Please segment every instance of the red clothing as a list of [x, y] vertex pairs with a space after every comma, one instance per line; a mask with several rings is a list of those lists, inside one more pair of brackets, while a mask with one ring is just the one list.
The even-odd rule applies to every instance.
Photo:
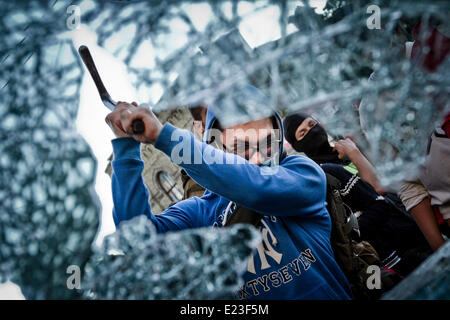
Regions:
[[435, 217], [439, 226], [441, 224], [446, 221], [444, 220], [442, 215], [439, 210], [437, 206], [432, 206], [432, 209], [434, 213]]
[[443, 124], [441, 125], [443, 126], [441, 126], [448, 138], [450, 138], [450, 113], [448, 113], [444, 120]]
[[412, 53], [411, 57], [413, 60], [417, 59], [424, 68], [431, 72], [435, 72], [439, 65], [443, 62], [450, 51], [450, 39], [438, 31], [437, 29], [430, 26], [425, 26], [421, 21], [413, 28], [413, 36], [415, 41], [412, 49]]

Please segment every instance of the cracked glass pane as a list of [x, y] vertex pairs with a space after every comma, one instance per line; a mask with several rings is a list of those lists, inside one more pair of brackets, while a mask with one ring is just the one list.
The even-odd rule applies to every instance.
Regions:
[[[327, 1], [323, 13], [311, 7], [316, 2], [282, 1], [231, 1], [82, 1], [69, 11], [72, 1], [31, 1], [1, 2], [0, 49], [0, 115], [2, 119], [0, 126], [0, 282], [12, 281], [20, 286], [25, 298], [123, 297], [166, 297], [156, 291], [158, 280], [154, 279], [144, 287], [135, 286], [138, 279], [150, 270], [141, 267], [145, 258], [163, 263], [159, 277], [171, 277], [174, 257], [168, 253], [154, 254], [149, 239], [153, 237], [161, 242], [188, 239], [182, 250], [185, 254], [196, 250], [188, 245], [197, 238], [213, 248], [214, 256], [204, 255], [193, 263], [192, 270], [198, 270], [216, 256], [228, 257], [223, 252], [246, 252], [241, 243], [232, 242], [240, 231], [222, 231], [226, 237], [214, 247], [209, 241], [220, 234], [215, 231], [202, 230], [154, 236], [148, 224], [136, 225], [134, 220], [124, 227], [138, 232], [133, 236], [122, 230], [107, 240], [103, 250], [92, 255], [92, 245], [99, 226], [100, 203], [94, 189], [97, 164], [90, 147], [77, 132], [74, 122], [77, 116], [82, 78], [86, 71], [79, 57], [72, 32], [81, 23], [95, 34], [93, 42], [124, 64], [140, 103], [149, 103], [157, 111], [205, 104], [214, 111], [223, 125], [230, 125], [264, 117], [278, 110], [284, 115], [299, 110], [310, 113], [320, 121], [334, 137], [351, 135], [374, 165], [383, 185], [394, 187], [424, 162], [430, 133], [449, 110], [449, 61], [445, 57], [430, 70], [424, 67], [427, 54], [437, 49], [426, 45], [419, 48], [419, 53], [408, 59], [404, 43], [427, 39], [427, 31], [413, 33], [413, 27], [419, 22], [436, 26], [441, 33], [449, 37], [449, 2], [425, 0], [413, 3], [402, 1]], [[92, 291], [88, 294], [66, 288], [66, 268], [70, 265], [85, 267], [89, 260], [90, 276], [85, 282]], [[110, 287], [97, 283], [109, 271], [120, 269], [118, 264], [128, 260], [127, 254], [137, 257], [132, 266], [133, 274], [118, 272]], [[215, 274], [222, 266], [217, 263], [211, 272], [211, 287], [216, 297], [228, 297], [233, 286], [217, 282], [222, 280]], [[239, 93], [248, 82], [261, 89], [267, 97], [247, 99]], [[380, 29], [367, 10], [369, 3], [380, 6]], [[186, 272], [186, 277], [175, 276], [171, 280], [188, 281], [196, 289], [193, 273]], [[261, 23], [258, 15], [273, 17], [270, 23]], [[133, 277], [130, 286], [122, 286], [127, 277]], [[206, 291], [194, 296], [189, 297], [206, 297]], [[70, 13], [80, 9], [78, 18]], [[113, 257], [108, 249], [119, 251]], [[184, 297], [178, 290], [173, 297]], [[119, 99], [120, 93], [113, 92], [113, 96]]]
[[158, 234], [146, 216], [140, 216], [122, 223], [116, 233], [106, 237], [102, 248], [92, 256], [87, 268], [83, 286], [86, 298], [103, 299], [234, 299], [239, 289], [243, 284], [242, 275], [247, 270], [248, 258], [252, 251], [262, 239], [259, 233], [254, 227], [239, 225], [224, 229], [204, 228]]

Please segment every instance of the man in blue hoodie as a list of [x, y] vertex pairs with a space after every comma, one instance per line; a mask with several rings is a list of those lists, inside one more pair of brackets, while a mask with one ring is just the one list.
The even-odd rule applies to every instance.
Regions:
[[[278, 115], [222, 129], [212, 112], [208, 111], [206, 124], [205, 139], [210, 142], [215, 137], [214, 143], [198, 142], [190, 131], [179, 129], [168, 123], [162, 125], [153, 113], [146, 108], [131, 104], [119, 102], [114, 111], [107, 116], [106, 121], [118, 138], [112, 140], [114, 154], [112, 184], [114, 205], [113, 216], [115, 224], [143, 214], [151, 220], [159, 232], [171, 231], [209, 226], [222, 227], [238, 205], [260, 214], [258, 227], [262, 234], [263, 240], [250, 258], [247, 271], [244, 275], [245, 284], [236, 295], [241, 299], [351, 299], [350, 287], [343, 273], [335, 261], [330, 243], [331, 221], [326, 208], [326, 177], [320, 167], [307, 157], [299, 156], [284, 157], [282, 152], [283, 134], [281, 119]], [[202, 197], [194, 197], [177, 203], [158, 215], [152, 214], [148, 199], [149, 195], [142, 178], [143, 163], [140, 156], [140, 142], [152, 144], [185, 170], [189, 176], [207, 189]], [[133, 134], [132, 123], [139, 118], [145, 125], [145, 131], [140, 135]], [[250, 87], [249, 91], [262, 96], [258, 89]], [[220, 129], [213, 134], [212, 128]]]

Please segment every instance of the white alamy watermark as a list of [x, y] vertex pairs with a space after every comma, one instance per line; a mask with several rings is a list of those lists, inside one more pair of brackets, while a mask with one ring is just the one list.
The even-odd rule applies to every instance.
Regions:
[[371, 265], [367, 267], [366, 273], [371, 275], [367, 278], [366, 283], [366, 285], [369, 290], [380, 289], [381, 289], [381, 270], [379, 266], [375, 265]]
[[67, 7], [66, 12], [69, 15], [66, 20], [66, 25], [69, 30], [72, 30], [79, 29], [81, 22], [81, 10], [79, 6], [75, 5], [71, 5]]
[[66, 281], [66, 285], [69, 290], [72, 290], [77, 289], [77, 290], [81, 289], [81, 270], [79, 266], [77, 265], [71, 265], [67, 267], [66, 272], [66, 273], [70, 275], [68, 276]]
[[367, 28], [371, 30], [374, 29], [381, 29], [381, 10], [379, 6], [377, 5], [369, 5], [367, 8], [366, 13], [371, 15], [367, 18], [366, 23]]

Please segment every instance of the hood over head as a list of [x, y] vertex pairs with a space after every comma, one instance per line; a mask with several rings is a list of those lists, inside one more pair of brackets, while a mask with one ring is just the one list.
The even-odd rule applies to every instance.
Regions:
[[285, 127], [285, 135], [287, 140], [297, 152], [302, 152], [317, 163], [321, 164], [324, 163], [342, 163], [342, 160], [338, 158], [338, 154], [329, 144], [327, 132], [319, 122], [316, 123], [301, 140], [296, 140], [295, 133], [302, 122], [307, 118], [312, 116], [300, 112], [296, 112], [285, 117], [283, 123]]
[[[247, 98], [252, 100], [253, 96], [257, 103], [261, 103], [263, 98], [265, 99], [264, 104], [270, 105], [269, 99], [263, 94], [261, 90], [251, 85], [247, 85], [238, 91], [239, 96]], [[277, 159], [277, 163], [280, 163], [285, 156], [283, 148], [284, 134], [283, 124], [280, 115], [275, 111], [270, 117], [272, 118], [274, 125], [274, 129], [279, 129], [280, 136], [279, 149], [279, 158]], [[212, 109], [208, 107], [207, 112], [204, 135], [203, 136], [203, 141], [209, 144], [214, 143], [214, 141], [211, 141], [211, 130], [214, 126], [218, 120]], [[242, 123], [259, 120], [260, 119], [253, 119]], [[220, 109], [221, 105], [220, 103], [216, 107]], [[244, 101], [247, 103], [248, 101]]]
[[295, 133], [297, 129], [304, 120], [310, 116], [301, 112], [298, 112], [293, 114], [286, 116], [283, 122], [285, 132], [285, 137], [288, 142], [292, 145], [296, 142]]

